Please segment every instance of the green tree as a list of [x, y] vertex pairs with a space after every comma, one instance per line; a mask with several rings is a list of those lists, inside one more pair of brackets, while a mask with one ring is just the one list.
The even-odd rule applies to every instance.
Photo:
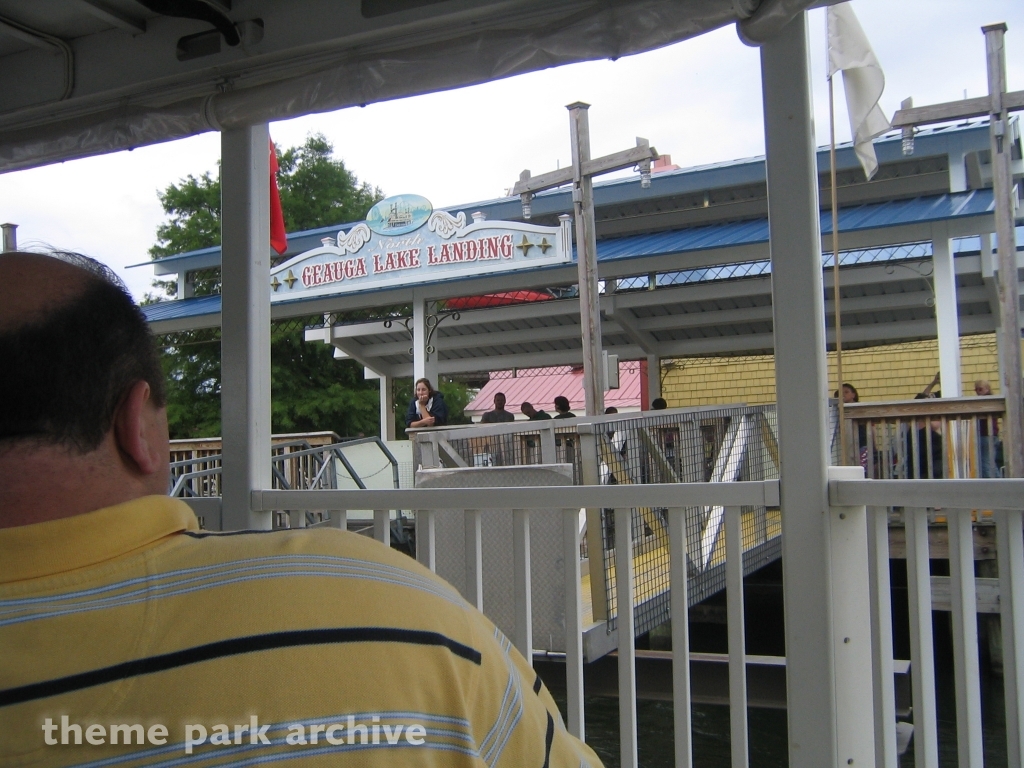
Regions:
[[157, 243], [148, 252], [155, 259], [218, 245], [221, 237], [221, 187], [218, 162], [218, 176], [214, 179], [209, 171], [198, 177], [189, 174], [177, 184], [171, 184], [162, 193], [158, 192], [158, 197], [165, 213], [171, 218], [157, 228]]
[[[332, 348], [320, 343], [304, 343], [301, 321], [275, 325], [271, 339], [272, 429], [276, 432], [332, 430], [343, 436], [377, 433], [378, 413], [378, 384], [362, 380], [362, 367], [350, 360], [334, 360]], [[333, 147], [323, 135], [310, 135], [302, 146], [278, 151], [279, 163], [278, 181], [287, 230], [296, 231], [360, 220], [382, 195], [380, 190], [360, 181], [333, 157]], [[168, 381], [168, 419], [172, 438], [212, 436], [220, 433], [220, 332], [215, 328], [165, 336], [163, 361]], [[157, 243], [149, 252], [155, 258], [218, 245], [221, 234], [221, 183], [209, 172], [197, 176], [189, 175], [157, 194], [168, 219], [157, 228]], [[220, 270], [209, 270], [194, 280], [197, 296], [220, 292]], [[172, 297], [178, 288], [172, 280], [153, 283]]]
[[323, 135], [314, 134], [300, 147], [290, 148], [278, 154], [279, 169], [278, 180], [286, 231], [300, 231], [363, 219], [371, 207], [383, 197], [381, 191], [365, 182], [361, 184], [355, 176], [345, 168], [343, 161], [334, 159], [332, 146]]

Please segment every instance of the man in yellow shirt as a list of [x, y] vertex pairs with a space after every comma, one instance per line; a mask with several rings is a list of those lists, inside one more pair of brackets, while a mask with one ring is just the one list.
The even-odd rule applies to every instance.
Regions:
[[201, 531], [189, 507], [168, 497], [168, 438], [161, 369], [145, 321], [115, 277], [96, 262], [72, 255], [2, 254], [0, 260], [0, 355], [7, 369], [0, 379], [0, 465], [4, 498], [0, 518], [0, 764], [24, 766], [236, 766], [286, 762], [290, 765], [597, 765], [593, 751], [567, 733], [553, 701], [532, 669], [485, 617], [466, 604], [453, 588], [405, 556], [364, 537], [333, 530], [212, 533]]

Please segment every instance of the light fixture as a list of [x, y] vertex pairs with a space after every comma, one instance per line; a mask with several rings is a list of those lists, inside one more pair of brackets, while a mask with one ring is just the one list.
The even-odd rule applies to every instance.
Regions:
[[521, 201], [523, 218], [527, 220], [531, 218], [532, 212], [532, 193], [526, 192], [520, 195]]
[[[915, 130], [914, 126], [909, 126], [902, 129], [902, 155], [907, 156], [913, 155], [914, 150], [914, 138]], [[908, 97], [901, 102], [901, 110], [908, 110], [913, 108], [913, 99]]]
[[909, 156], [913, 154], [914, 150], [914, 137], [915, 131], [914, 127], [910, 127], [902, 129], [902, 154], [905, 156]]
[[639, 171], [641, 179], [641, 189], [649, 189], [651, 185], [651, 163], [650, 159], [646, 159], [637, 164], [637, 170]]

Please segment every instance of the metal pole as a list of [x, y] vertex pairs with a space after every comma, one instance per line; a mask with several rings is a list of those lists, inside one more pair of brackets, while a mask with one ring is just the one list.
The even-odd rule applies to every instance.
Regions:
[[835, 128], [833, 76], [828, 76], [830, 131], [830, 170], [833, 267], [834, 320], [837, 374], [838, 421], [840, 448], [840, 464], [845, 466], [847, 445], [844, 407], [840, 295], [839, 258], [839, 237], [835, 143]]
[[270, 263], [269, 140], [267, 124], [222, 132], [222, 341], [223, 529], [271, 529], [271, 512], [251, 513], [251, 491], [271, 487], [270, 360]]
[[584, 371], [584, 385], [587, 416], [601, 415], [604, 411], [602, 378], [600, 369], [602, 344], [596, 252], [596, 235], [594, 214], [592, 178], [583, 173], [583, 164], [590, 160], [588, 104], [577, 102], [567, 106], [570, 112], [571, 144], [574, 176], [572, 192], [575, 216]]
[[1021, 347], [1018, 277], [1012, 195], [1011, 148], [1008, 132], [1008, 112], [1003, 101], [1006, 88], [1004, 37], [1007, 27], [1005, 22], [982, 27], [985, 35], [989, 91], [991, 100], [990, 129], [996, 228], [999, 264], [998, 285], [1004, 353], [1004, 365], [1001, 371], [1003, 392], [1006, 402], [1003, 435], [1007, 477], [1024, 477], [1024, 426], [1022, 422]]
[[829, 506], [827, 496], [828, 441], [827, 436], [827, 375], [817, 174], [810, 83], [806, 13], [800, 13], [775, 37], [761, 46], [762, 86], [765, 132], [779, 436], [787, 674], [789, 765], [795, 768], [828, 768], [837, 762], [837, 720], [833, 644]]

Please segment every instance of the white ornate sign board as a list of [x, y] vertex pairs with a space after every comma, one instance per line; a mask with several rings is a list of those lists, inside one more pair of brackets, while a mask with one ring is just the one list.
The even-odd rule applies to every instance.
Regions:
[[483, 276], [569, 263], [572, 255], [571, 227], [567, 219], [558, 227], [546, 227], [507, 221], [486, 221], [481, 214], [474, 214], [472, 223], [467, 224], [464, 211], [454, 216], [444, 211], [433, 210], [424, 198], [413, 195], [401, 195], [383, 200], [372, 209], [366, 221], [323, 241], [323, 245], [298, 255], [271, 270], [272, 302], [380, 289], [389, 287], [418, 285], [473, 276]]

